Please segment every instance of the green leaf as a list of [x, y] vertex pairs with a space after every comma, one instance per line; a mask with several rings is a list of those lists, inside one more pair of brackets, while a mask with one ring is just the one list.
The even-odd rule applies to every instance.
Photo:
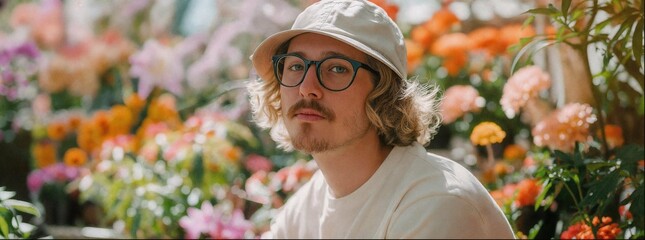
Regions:
[[33, 215], [37, 217], [40, 217], [40, 213], [36, 207], [32, 204], [28, 202], [17, 200], [12, 199], [4, 200], [4, 204], [8, 206], [12, 207], [18, 211], [19, 211]]
[[628, 171], [631, 175], [635, 175], [639, 173], [637, 173], [638, 165], [638, 161], [643, 159], [643, 157], [645, 154], [645, 150], [644, 148], [634, 144], [630, 144], [622, 147], [616, 151], [616, 160], [619, 160], [621, 169]]
[[636, 188], [632, 193], [630, 196], [632, 198], [631, 205], [629, 209], [629, 210], [632, 214], [634, 218], [634, 222], [636, 226], [643, 226], [645, 223], [645, 215], [641, 213], [645, 212], [645, 192], [644, 185], [642, 184]]
[[[547, 194], [552, 186], [552, 184], [553, 182], [547, 179], [545, 182], [546, 183], [541, 192], [536, 199], [535, 205], [534, 206], [534, 210], [537, 211]], [[550, 206], [544, 206], [548, 208]]]
[[637, 22], [638, 22], [635, 29], [632, 39], [632, 48], [633, 54], [638, 66], [640, 66], [642, 62], [641, 58], [643, 54], [643, 23], [642, 19], [638, 19]]
[[581, 205], [586, 205], [594, 207], [600, 205], [600, 204], [613, 196], [618, 188], [623, 178], [618, 171], [614, 171], [603, 177], [593, 181], [588, 184], [589, 189], [586, 195], [581, 202]]
[[571, 2], [571, 0], [562, 0], [561, 11], [562, 14], [565, 20], [566, 20], [568, 16], [568, 12]]
[[0, 234], [5, 238], [7, 238], [9, 234], [9, 226], [7, 222], [4, 218], [0, 217]]
[[547, 8], [539, 8], [531, 9], [525, 12], [526, 13], [536, 14], [547, 15], [551, 15], [556, 14], [559, 12], [551, 5]]

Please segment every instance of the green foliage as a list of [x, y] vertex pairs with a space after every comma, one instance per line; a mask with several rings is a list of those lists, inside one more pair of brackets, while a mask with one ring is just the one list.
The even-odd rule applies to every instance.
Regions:
[[12, 199], [15, 195], [15, 192], [10, 191], [6, 191], [4, 186], [0, 186], [0, 237], [5, 238], [29, 238], [31, 231], [36, 228], [29, 223], [22, 222], [22, 216], [17, 213], [20, 212], [38, 217], [40, 217], [40, 213], [35, 206], [28, 202]]

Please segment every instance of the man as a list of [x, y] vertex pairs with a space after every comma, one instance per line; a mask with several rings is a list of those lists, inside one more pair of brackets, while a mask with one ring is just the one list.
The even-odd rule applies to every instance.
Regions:
[[469, 171], [452, 161], [426, 152], [422, 144], [427, 143], [440, 122], [437, 106], [437, 90], [423, 87], [407, 79], [406, 68], [407, 60], [404, 40], [400, 30], [381, 8], [369, 2], [361, 0], [333, 0], [318, 2], [305, 9], [297, 18], [291, 30], [280, 32], [269, 37], [258, 46], [251, 59], [260, 78], [248, 85], [255, 119], [259, 126], [271, 129], [271, 136], [285, 149], [295, 149], [311, 154], [320, 169], [283, 207], [271, 226], [272, 236], [278, 238], [513, 238], [513, 232], [504, 215], [485, 189]]

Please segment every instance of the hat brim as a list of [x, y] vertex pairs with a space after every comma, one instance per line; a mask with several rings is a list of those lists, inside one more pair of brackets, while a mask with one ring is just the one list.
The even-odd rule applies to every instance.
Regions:
[[345, 43], [365, 53], [383, 63], [386, 65], [402, 78], [405, 78], [403, 74], [398, 71], [383, 55], [362, 43], [344, 35], [332, 33], [327, 31], [311, 29], [292, 29], [276, 33], [264, 40], [256, 49], [251, 57], [250, 57], [259, 77], [266, 81], [274, 78], [273, 75], [272, 56], [276, 54], [277, 48], [285, 42], [292, 38], [304, 33], [314, 33], [330, 37]]

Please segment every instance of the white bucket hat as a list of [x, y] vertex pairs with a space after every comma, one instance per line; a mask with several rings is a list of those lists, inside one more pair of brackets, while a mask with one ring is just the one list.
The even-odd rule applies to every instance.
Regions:
[[302, 33], [315, 33], [331, 37], [352, 46], [385, 64], [403, 79], [407, 79], [407, 54], [403, 36], [399, 28], [383, 9], [368, 1], [362, 0], [324, 0], [311, 5], [298, 15], [291, 29], [276, 33], [264, 40], [255, 50], [251, 57], [252, 62], [258, 75], [264, 80], [271, 79], [273, 75], [272, 56], [276, 54], [277, 49], [281, 44]]

